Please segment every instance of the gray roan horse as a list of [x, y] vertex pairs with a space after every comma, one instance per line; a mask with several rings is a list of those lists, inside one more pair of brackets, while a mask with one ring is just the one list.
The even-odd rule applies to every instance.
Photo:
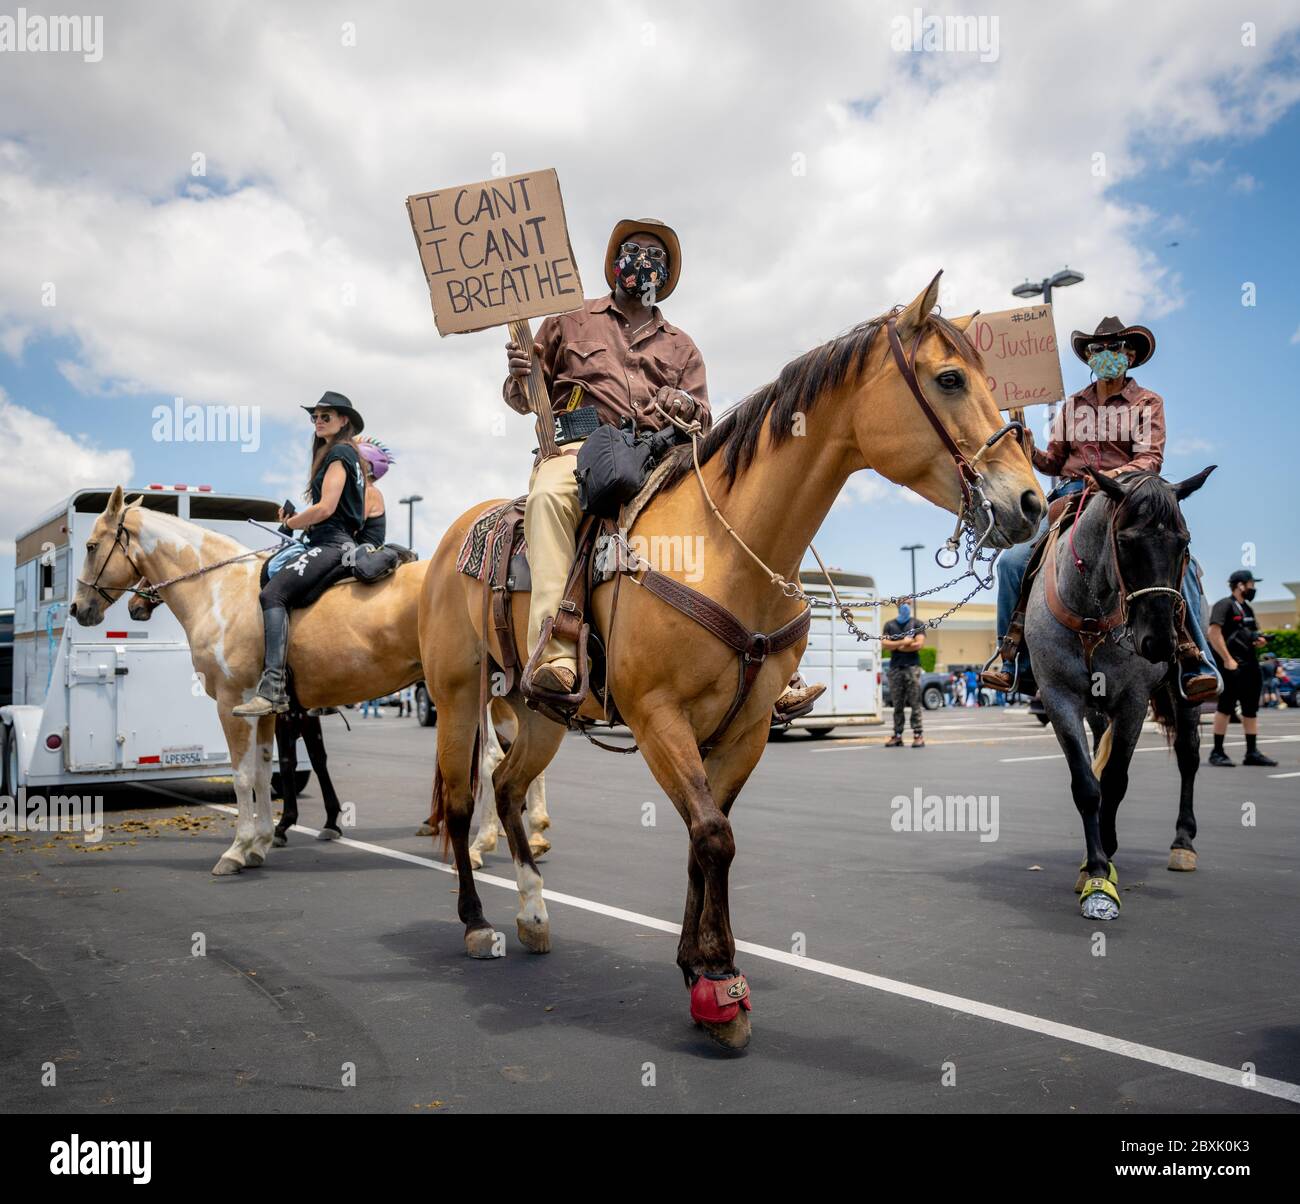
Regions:
[[[1180, 586], [1190, 538], [1178, 504], [1202, 486], [1213, 466], [1175, 485], [1150, 472], [1128, 473], [1117, 479], [1091, 473], [1097, 491], [1055, 550], [1061, 554], [1046, 559], [1034, 583], [1026, 610], [1025, 636], [1042, 700], [1070, 769], [1073, 798], [1083, 822], [1087, 855], [1075, 887], [1085, 918], [1114, 920], [1120, 911], [1118, 876], [1112, 860], [1117, 849], [1116, 814], [1127, 790], [1129, 766], [1150, 702], [1166, 739], [1172, 740], [1181, 777], [1180, 806], [1169, 869], [1195, 870], [1193, 788], [1199, 760], [1199, 708], [1182, 697], [1176, 656], [1183, 608]], [[1090, 758], [1084, 719], [1097, 731], [1103, 721], [1108, 724]], [[1056, 599], [1049, 597], [1048, 579], [1054, 570]]]

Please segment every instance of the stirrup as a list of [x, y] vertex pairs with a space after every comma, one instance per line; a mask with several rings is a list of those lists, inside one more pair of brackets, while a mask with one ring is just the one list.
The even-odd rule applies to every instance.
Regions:
[[584, 623], [580, 629], [577, 645], [577, 668], [574, 692], [567, 694], [548, 690], [535, 684], [534, 675], [540, 667], [541, 656], [552, 635], [554, 616], [544, 619], [536, 646], [523, 671], [520, 683], [520, 689], [528, 706], [556, 722], [568, 727], [579, 709], [590, 693], [589, 666], [587, 651], [589, 625]]

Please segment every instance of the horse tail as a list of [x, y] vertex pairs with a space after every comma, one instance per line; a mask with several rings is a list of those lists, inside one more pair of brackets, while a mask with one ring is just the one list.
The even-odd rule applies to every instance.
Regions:
[[1175, 692], [1176, 687], [1166, 684], [1157, 689], [1151, 699], [1153, 715], [1167, 744], [1172, 746], [1176, 735], [1177, 715], [1177, 706]]
[[1112, 720], [1107, 726], [1099, 742], [1092, 764], [1092, 770], [1095, 777], [1099, 777], [1106, 765], [1112, 748], [1114, 725]]

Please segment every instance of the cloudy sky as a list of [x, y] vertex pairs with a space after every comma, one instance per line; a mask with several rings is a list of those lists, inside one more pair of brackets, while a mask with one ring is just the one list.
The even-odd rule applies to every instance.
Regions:
[[[1222, 468], [1188, 507], [1195, 549], [1216, 583], [1256, 544], [1264, 597], [1299, 579], [1296, 382], [1300, 361], [1300, 265], [1293, 217], [1300, 178], [1300, 10], [1288, 0], [1226, 6], [1215, 2], [925, 5], [923, 14], [982, 14], [987, 52], [898, 49], [895, 24], [914, 10], [893, 2], [499, 3], [471, 8], [438, 3], [112, 4], [104, 15], [102, 57], [0, 51], [0, 605], [11, 600], [13, 534], [76, 487], [116, 482], [188, 482], [276, 497], [299, 493], [309, 431], [300, 409], [327, 388], [348, 393], [399, 456], [387, 496], [420, 492], [415, 541], [427, 554], [449, 520], [479, 497], [521, 492], [528, 482], [530, 423], [503, 410], [501, 332], [438, 338], [402, 201], [411, 193], [545, 166], [557, 168], [587, 295], [603, 291], [600, 256], [614, 219], [651, 214], [673, 222], [683, 239], [684, 280], [665, 310], [704, 351], [716, 414], [770, 377], [792, 356], [914, 294], [942, 267], [946, 313], [1009, 308], [1012, 284], [1074, 266], [1087, 280], [1056, 295], [1060, 335], [1110, 314], [1155, 327], [1160, 349], [1138, 379], [1166, 396], [1170, 440], [1165, 475], [1181, 478], [1214, 461]], [[829, 562], [874, 573], [887, 591], [908, 584], [904, 543], [924, 543], [919, 585], [941, 579], [929, 559], [951, 520], [868, 473], [853, 478], [817, 542]], [[258, 407], [258, 446], [157, 441], [153, 408], [174, 399]], [[1067, 388], [1087, 383], [1085, 367], [1065, 361]], [[71, 5], [27, 3], [29, 13], [72, 13]]]

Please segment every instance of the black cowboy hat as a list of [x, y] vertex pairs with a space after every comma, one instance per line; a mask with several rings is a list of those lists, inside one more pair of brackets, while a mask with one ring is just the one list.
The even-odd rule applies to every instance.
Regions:
[[680, 276], [681, 252], [680, 243], [676, 232], [664, 222], [654, 218], [622, 219], [614, 226], [609, 239], [605, 260], [605, 274], [608, 285], [612, 290], [615, 285], [613, 262], [622, 243], [635, 233], [642, 232], [656, 236], [664, 243], [668, 259], [668, 273], [666, 282], [657, 292], [655, 300], [659, 301], [667, 298], [675, 288]]
[[355, 434], [360, 434], [364, 428], [364, 421], [360, 412], [356, 410], [351, 401], [345, 396], [339, 393], [327, 390], [316, 404], [312, 406], [301, 406], [306, 412], [311, 413], [320, 408], [329, 408], [345, 414], [350, 420]]
[[1088, 358], [1086, 348], [1089, 343], [1099, 341], [1123, 341], [1134, 351], [1136, 357], [1131, 367], [1135, 368], [1147, 362], [1154, 353], [1156, 343], [1154, 335], [1148, 328], [1141, 326], [1125, 326], [1118, 317], [1109, 316], [1103, 318], [1092, 334], [1076, 330], [1071, 335], [1071, 345], [1077, 357], [1086, 363]]

